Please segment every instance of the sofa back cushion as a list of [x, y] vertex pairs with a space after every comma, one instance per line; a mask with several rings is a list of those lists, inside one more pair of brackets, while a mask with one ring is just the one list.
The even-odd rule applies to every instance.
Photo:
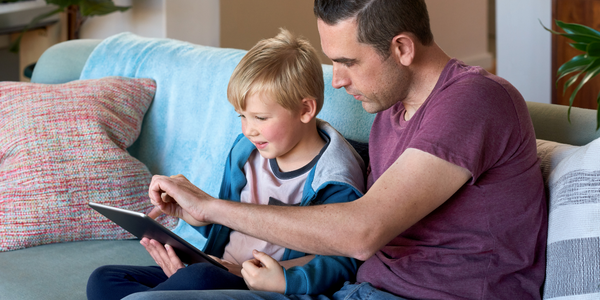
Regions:
[[[229, 79], [236, 65], [245, 54], [244, 50], [207, 47], [170, 39], [154, 38], [145, 38], [129, 33], [122, 33], [105, 39], [94, 49], [82, 71], [81, 79], [100, 78], [106, 76], [122, 76], [155, 79], [157, 86], [155, 98], [144, 119], [140, 137], [129, 150], [131, 154], [141, 160], [153, 174], [172, 175], [181, 174], [213, 196], [218, 194], [227, 154], [241, 127], [238, 115], [228, 101], [226, 95]], [[332, 70], [330, 65], [323, 65], [326, 85], [324, 106], [318, 117], [328, 121], [347, 138], [366, 143], [374, 116], [365, 112], [360, 103], [350, 96], [343, 90], [336, 90], [331, 87]]]
[[546, 279], [544, 286], [544, 299], [600, 299], [600, 158], [600, 139], [597, 139], [584, 146], [574, 146], [541, 140], [538, 140], [538, 155], [541, 160], [541, 166], [547, 187], [549, 203], [549, 218]]

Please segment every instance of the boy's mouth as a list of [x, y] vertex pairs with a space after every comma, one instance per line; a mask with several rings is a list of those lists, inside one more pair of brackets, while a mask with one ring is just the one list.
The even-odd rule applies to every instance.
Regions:
[[254, 143], [258, 150], [259, 149], [264, 149], [268, 144], [268, 142], [254, 142]]

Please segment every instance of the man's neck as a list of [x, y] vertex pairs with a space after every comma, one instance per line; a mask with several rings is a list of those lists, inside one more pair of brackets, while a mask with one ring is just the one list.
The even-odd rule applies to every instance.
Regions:
[[442, 72], [450, 59], [450, 58], [435, 42], [429, 46], [421, 46], [418, 53], [421, 53], [415, 59], [410, 68], [413, 70], [413, 82], [412, 89], [409, 94], [403, 102], [404, 107], [406, 111], [405, 116], [406, 121], [410, 119], [427, 99], [435, 87]]

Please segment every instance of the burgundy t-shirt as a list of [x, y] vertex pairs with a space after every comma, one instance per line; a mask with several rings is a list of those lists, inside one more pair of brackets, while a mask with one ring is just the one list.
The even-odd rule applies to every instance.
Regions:
[[[376, 116], [369, 139], [370, 161], [369, 188], [408, 147], [418, 149], [470, 170], [472, 179], [436, 210], [392, 240], [359, 268], [357, 278], [358, 282], [369, 282], [378, 288], [406, 298], [429, 299], [539, 299], [545, 271], [545, 251], [547, 232], [547, 209], [543, 181], [536, 152], [535, 134], [525, 101], [520, 94], [510, 83], [479, 68], [467, 66], [456, 60], [450, 60], [443, 71], [432, 93], [409, 121], [404, 120], [404, 106], [399, 103]], [[397, 180], [403, 180], [400, 173]]]

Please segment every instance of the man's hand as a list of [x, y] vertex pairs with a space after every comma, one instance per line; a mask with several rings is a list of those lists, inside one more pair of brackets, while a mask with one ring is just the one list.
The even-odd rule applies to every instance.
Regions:
[[182, 175], [176, 175], [169, 177], [158, 175], [154, 175], [149, 188], [149, 196], [152, 203], [155, 207], [148, 215], [154, 218], [160, 215], [161, 212], [184, 220], [189, 224], [193, 226], [203, 226], [209, 224], [204, 219], [201, 208], [202, 201], [212, 200], [212, 197], [194, 185]]
[[268, 291], [270, 292], [285, 293], [286, 285], [284, 272], [282, 267], [275, 259], [264, 253], [253, 249], [253, 254], [255, 258], [244, 262], [242, 265], [241, 273], [245, 282], [250, 290]]
[[170, 277], [178, 270], [185, 267], [185, 266], [178, 257], [175, 252], [173, 248], [169, 245], [164, 246], [156, 240], [151, 240], [147, 238], [143, 238], [140, 242], [146, 249], [155, 261], [162, 269], [167, 276]]

